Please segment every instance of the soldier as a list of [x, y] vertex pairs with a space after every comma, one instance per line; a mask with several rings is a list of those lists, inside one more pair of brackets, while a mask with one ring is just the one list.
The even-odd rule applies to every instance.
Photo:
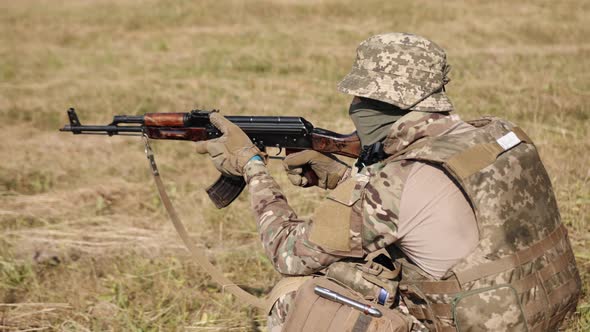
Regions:
[[[561, 222], [549, 179], [532, 142], [522, 129], [506, 121], [492, 117], [464, 123], [456, 113], [445, 91], [450, 67], [443, 49], [423, 37], [401, 32], [372, 36], [360, 44], [352, 70], [338, 85], [340, 91], [353, 96], [349, 112], [363, 146], [363, 153], [356, 164], [362, 169], [352, 177], [350, 167], [334, 156], [313, 151], [305, 151], [286, 156], [284, 165], [291, 183], [306, 186], [308, 180], [302, 175], [304, 167], [310, 167], [319, 177], [318, 187], [333, 190], [308, 221], [298, 217], [265, 167], [265, 157], [240, 129], [217, 113], [211, 114], [211, 121], [225, 134], [220, 139], [198, 143], [197, 152], [210, 154], [215, 165], [222, 173], [243, 176], [247, 181], [262, 243], [277, 271], [286, 276], [325, 275], [358, 292], [361, 298], [372, 300], [403, 315], [399, 330], [428, 329], [435, 331], [474, 330], [555, 330], [567, 314], [575, 310], [581, 283], [566, 231]], [[269, 316], [269, 330], [280, 331], [294, 305], [295, 291], [280, 295]], [[288, 321], [306, 319], [289, 317]]]

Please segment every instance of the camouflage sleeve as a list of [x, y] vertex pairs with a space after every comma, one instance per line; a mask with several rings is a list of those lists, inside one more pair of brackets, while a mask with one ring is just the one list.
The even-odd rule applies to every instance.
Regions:
[[388, 246], [399, 239], [398, 230], [398, 226], [400, 211], [400, 204], [402, 191], [410, 171], [412, 162], [402, 162], [400, 163], [391, 163], [384, 165], [380, 164], [368, 168], [367, 170], [371, 179], [365, 188], [363, 206], [363, 234], [362, 238], [364, 247], [369, 253]]
[[251, 204], [257, 220], [258, 230], [266, 253], [279, 273], [287, 275], [308, 275], [321, 269], [341, 258], [326, 253], [319, 247], [310, 242], [308, 236], [311, 222], [300, 219], [289, 205], [279, 186], [270, 175], [262, 161], [252, 160], [246, 166], [244, 175], [248, 186], [251, 199]]

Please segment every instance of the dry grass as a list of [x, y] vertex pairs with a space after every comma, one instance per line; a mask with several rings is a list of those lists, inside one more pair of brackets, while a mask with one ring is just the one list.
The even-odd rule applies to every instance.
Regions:
[[[575, 318], [566, 325], [569, 331], [585, 331], [590, 323], [588, 284], [590, 279], [589, 222], [590, 78], [589, 3], [585, 1], [495, 1], [475, 5], [462, 1], [445, 1], [443, 6], [431, 1], [158, 1], [28, 1], [0, 1], [0, 140], [0, 228], [0, 330], [185, 330], [212, 331], [264, 329], [264, 315], [242, 306], [218, 290], [190, 260], [167, 221], [151, 181], [140, 141], [133, 138], [75, 137], [55, 131], [66, 122], [65, 108], [76, 105], [83, 122], [107, 123], [112, 115], [218, 108], [228, 114], [264, 114], [301, 115], [321, 127], [345, 132], [353, 129], [345, 114], [350, 97], [336, 93], [335, 84], [349, 70], [357, 44], [371, 34], [387, 31], [409, 31], [428, 36], [446, 48], [454, 68], [449, 92], [464, 119], [492, 113], [519, 123], [537, 143], [553, 181], [564, 221], [568, 225], [586, 287]], [[195, 156], [189, 142], [157, 142], [155, 146], [163, 176], [195, 240], [202, 244], [235, 282], [249, 286], [259, 294], [267, 292], [278, 277], [261, 251], [246, 195], [226, 210], [215, 210], [202, 190], [217, 174], [206, 159]], [[310, 214], [323, 191], [315, 189], [302, 191], [288, 186], [279, 166], [270, 166], [298, 213]]]

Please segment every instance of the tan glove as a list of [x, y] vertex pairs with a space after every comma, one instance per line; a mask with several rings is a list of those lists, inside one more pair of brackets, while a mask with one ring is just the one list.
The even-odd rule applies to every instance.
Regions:
[[350, 167], [331, 154], [325, 154], [312, 150], [306, 150], [288, 155], [283, 161], [283, 165], [287, 173], [289, 179], [295, 186], [307, 186], [308, 180], [303, 174], [303, 167], [307, 165], [315, 172], [318, 178], [318, 182], [317, 186], [326, 189], [334, 189], [339, 183], [347, 178], [350, 174]]
[[266, 154], [262, 153], [251, 141], [247, 135], [237, 126], [217, 112], [209, 115], [210, 122], [224, 134], [220, 138], [197, 142], [196, 152], [202, 154], [209, 154], [216, 168], [225, 175], [242, 176], [244, 167], [253, 156], [258, 155], [265, 159]]

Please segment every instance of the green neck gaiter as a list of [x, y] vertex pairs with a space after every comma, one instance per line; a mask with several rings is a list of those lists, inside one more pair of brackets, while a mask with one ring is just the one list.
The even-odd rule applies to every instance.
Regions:
[[383, 102], [366, 98], [355, 97], [349, 108], [349, 114], [356, 128], [362, 146], [371, 145], [384, 139], [387, 135], [392, 124], [409, 112], [401, 109], [393, 105]]

